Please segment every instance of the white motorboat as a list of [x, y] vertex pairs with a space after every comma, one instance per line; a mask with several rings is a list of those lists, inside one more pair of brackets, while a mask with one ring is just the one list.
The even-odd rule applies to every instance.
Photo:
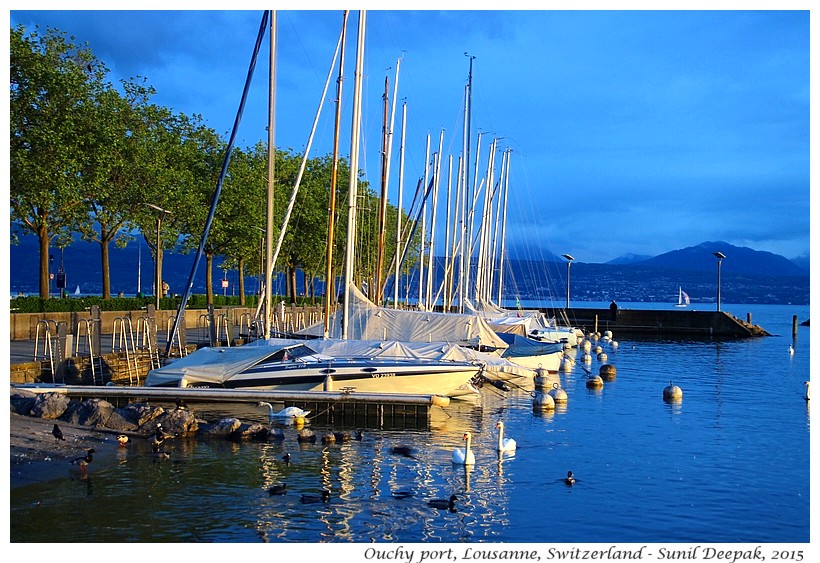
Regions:
[[477, 392], [470, 382], [480, 375], [484, 367], [484, 362], [449, 358], [447, 349], [434, 358], [408, 352], [402, 343], [381, 342], [381, 355], [373, 353], [374, 347], [367, 350], [344, 345], [345, 341], [337, 341], [337, 353], [316, 350], [323, 347], [322, 341], [279, 340], [274, 342], [256, 341], [260, 344], [235, 347], [206, 347], [149, 372], [145, 382], [145, 386], [182, 387], [206, 387], [235, 389], [300, 390], [348, 390], [365, 393], [394, 393], [437, 395], [456, 397]]

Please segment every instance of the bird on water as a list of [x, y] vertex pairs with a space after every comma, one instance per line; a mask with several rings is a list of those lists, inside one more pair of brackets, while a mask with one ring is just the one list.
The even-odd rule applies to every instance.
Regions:
[[454, 494], [447, 499], [433, 499], [428, 501], [428, 506], [438, 509], [443, 510], [445, 509], [451, 512], [456, 512], [455, 504], [458, 497]]
[[119, 445], [121, 447], [125, 447], [127, 444], [129, 440], [128, 436], [124, 434], [121, 434], [116, 437]]
[[280, 484], [274, 485], [267, 490], [270, 496], [278, 495], [282, 495], [286, 494], [287, 485], [283, 483], [284, 484]]
[[54, 424], [52, 431], [52, 435], [55, 437], [56, 441], [65, 441], [65, 439], [62, 431], [58, 426], [57, 424]]
[[407, 446], [393, 446], [390, 451], [392, 455], [393, 454], [412, 459], [417, 459], [414, 454], [415, 454], [414, 450]]
[[471, 433], [466, 431], [463, 435], [463, 439], [466, 443], [466, 447], [464, 449], [460, 448], [455, 449], [452, 456], [452, 463], [460, 465], [475, 465], [475, 457], [473, 452], [471, 449]]
[[572, 471], [568, 471], [567, 474], [566, 478], [564, 478], [564, 483], [569, 486], [571, 486], [576, 483], [576, 479], [574, 476]]
[[320, 503], [325, 503], [329, 502], [330, 497], [330, 493], [326, 488], [321, 495], [311, 494], [302, 494], [300, 498], [301, 503], [305, 504]]
[[93, 454], [97, 452], [92, 448], [87, 450], [87, 452], [85, 456], [78, 457], [72, 460], [71, 464], [79, 466], [81, 471], [86, 471], [87, 467], [93, 460]]

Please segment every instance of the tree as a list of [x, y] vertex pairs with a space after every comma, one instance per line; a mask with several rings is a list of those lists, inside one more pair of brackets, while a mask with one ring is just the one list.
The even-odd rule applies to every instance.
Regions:
[[12, 222], [38, 237], [40, 249], [39, 293], [42, 298], [49, 298], [49, 249], [52, 239], [61, 238], [64, 243], [71, 239], [70, 230], [85, 213], [82, 197], [84, 138], [76, 133], [93, 116], [95, 95], [104, 89], [95, 70], [100, 65], [88, 48], [75, 46], [62, 32], [50, 29], [42, 37], [37, 30], [27, 33], [23, 25], [11, 30], [10, 53], [10, 210]]

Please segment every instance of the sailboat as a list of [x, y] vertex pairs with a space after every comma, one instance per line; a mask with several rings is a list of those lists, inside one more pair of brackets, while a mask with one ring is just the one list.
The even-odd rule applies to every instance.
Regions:
[[[443, 395], [453, 397], [473, 394], [477, 392], [470, 382], [481, 375], [485, 367], [485, 361], [465, 354], [459, 346], [434, 343], [423, 344], [381, 340], [376, 342], [348, 339], [346, 322], [340, 338], [325, 338], [311, 342], [275, 339], [269, 337], [269, 329], [265, 327], [265, 338], [241, 347], [211, 347], [202, 348], [161, 368], [149, 371], [145, 386], [246, 388], [281, 390], [332, 390], [335, 383], [359, 392]], [[351, 210], [348, 220], [348, 231], [353, 233], [355, 216], [358, 133], [363, 60], [365, 12], [361, 11], [359, 19], [359, 36], [356, 71], [353, 126], [350, 165], [351, 175], [350, 190]], [[346, 295], [352, 283], [353, 245], [355, 237], [348, 235], [345, 283]], [[267, 270], [274, 261], [270, 241], [268, 247]], [[349, 307], [351, 299], [346, 296], [344, 306]], [[351, 316], [347, 311], [343, 318], [348, 322]], [[317, 336], [325, 332], [322, 326]]]
[[690, 305], [690, 300], [689, 295], [685, 292], [679, 286], [679, 296], [678, 301], [675, 305], [675, 307], [685, 308]]

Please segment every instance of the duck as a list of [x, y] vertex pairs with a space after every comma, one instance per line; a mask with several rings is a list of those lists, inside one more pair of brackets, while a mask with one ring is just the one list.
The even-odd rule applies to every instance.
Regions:
[[282, 461], [287, 465], [289, 465], [291, 460], [291, 454], [289, 453], [284, 453], [282, 457]]
[[52, 431], [52, 435], [54, 436], [56, 441], [65, 441], [65, 439], [62, 430], [57, 426], [59, 425], [55, 424], [54, 423]]
[[391, 495], [395, 498], [399, 499], [403, 499], [410, 498], [414, 496], [414, 492], [413, 491], [403, 490], [392, 491]]
[[119, 434], [116, 438], [120, 447], [125, 447], [127, 444], [129, 440], [128, 436], [124, 434]]
[[282, 495], [286, 494], [287, 485], [283, 483], [284, 484], [279, 484], [275, 485], [268, 489], [269, 496]]
[[427, 502], [428, 506], [438, 509], [446, 509], [452, 512], [456, 512], [455, 504], [457, 499], [457, 495], [453, 494], [447, 499], [432, 499]]
[[416, 459], [414, 450], [407, 446], [393, 446], [390, 451], [391, 454], [397, 455], [408, 458], [412, 459]]
[[495, 427], [499, 430], [498, 435], [498, 439], [497, 450], [500, 452], [511, 452], [516, 450], [517, 444], [515, 440], [511, 438], [504, 437], [504, 424], [502, 421], [498, 421]]
[[567, 474], [566, 478], [564, 478], [564, 482], [567, 486], [571, 486], [576, 483], [576, 479], [574, 476], [572, 471], [568, 471]]
[[464, 449], [458, 448], [455, 449], [452, 456], [452, 462], [461, 465], [475, 465], [475, 459], [474, 454], [471, 449], [471, 432], [465, 432], [462, 439], [466, 441], [466, 446]]
[[335, 444], [336, 440], [335, 434], [331, 432], [330, 432], [323, 434], [321, 438], [321, 442], [324, 444]]
[[162, 429], [161, 423], [158, 423], [153, 434], [150, 439], [153, 446], [158, 446], [162, 444], [167, 437]]
[[356, 440], [359, 441], [363, 440], [364, 434], [365, 433], [361, 430], [357, 430], [354, 435]]
[[321, 503], [327, 503], [330, 498], [330, 493], [326, 488], [321, 495], [311, 494], [302, 494], [300, 498], [300, 502], [304, 504]]
[[87, 469], [87, 465], [93, 461], [93, 454], [97, 452], [92, 448], [87, 450], [87, 452], [85, 456], [78, 457], [72, 460], [71, 463], [79, 466], [81, 471], [85, 471]]
[[341, 431], [334, 431], [333, 434], [337, 442], [347, 442], [351, 441], [351, 436], [349, 432]]

